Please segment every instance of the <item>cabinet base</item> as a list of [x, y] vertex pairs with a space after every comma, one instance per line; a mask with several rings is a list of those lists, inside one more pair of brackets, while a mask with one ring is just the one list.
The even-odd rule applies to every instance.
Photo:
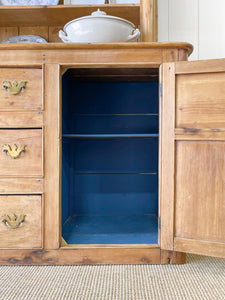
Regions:
[[146, 246], [138, 247], [133, 246], [129, 247], [114, 247], [110, 246], [100, 247], [83, 247], [76, 247], [78, 248], [63, 247], [57, 250], [31, 249], [12, 250], [10, 249], [0, 250], [0, 265], [85, 265], [108, 264], [180, 264], [185, 263], [186, 254], [182, 253], [161, 250], [159, 247], [150, 247]]

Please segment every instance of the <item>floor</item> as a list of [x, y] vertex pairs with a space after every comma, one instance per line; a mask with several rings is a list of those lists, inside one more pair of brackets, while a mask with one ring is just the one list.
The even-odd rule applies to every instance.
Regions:
[[194, 255], [187, 255], [187, 264], [181, 265], [114, 265], [90, 266], [0, 266], [0, 300], [16, 299], [25, 300], [31, 299], [46, 300], [54, 299], [73, 300], [145, 300], [220, 300], [225, 300], [225, 259]]

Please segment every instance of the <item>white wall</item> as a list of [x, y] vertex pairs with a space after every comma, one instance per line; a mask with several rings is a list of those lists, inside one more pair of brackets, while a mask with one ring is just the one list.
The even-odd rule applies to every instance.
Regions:
[[159, 32], [158, 41], [183, 41], [192, 43], [194, 46], [194, 51], [189, 60], [217, 58], [225, 58], [225, 0], [158, 0], [159, 10], [158, 9], [159, 19]]

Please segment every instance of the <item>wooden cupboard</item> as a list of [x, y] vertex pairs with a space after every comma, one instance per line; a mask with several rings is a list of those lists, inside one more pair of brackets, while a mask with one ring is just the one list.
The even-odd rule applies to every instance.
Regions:
[[[0, 133], [1, 144], [12, 148], [7, 151], [2, 148], [0, 163], [1, 165], [0, 189], [3, 203], [8, 202], [13, 204], [1, 206], [1, 215], [11, 217], [25, 215], [24, 220], [15, 228], [10, 228], [10, 221], [3, 220], [2, 224], [0, 257], [2, 264], [29, 264], [126, 263], [182, 263], [186, 257], [181, 253], [160, 250], [160, 232], [158, 221], [160, 215], [158, 190], [160, 185], [159, 167], [161, 163], [159, 133], [160, 115], [160, 89], [159, 68], [162, 62], [185, 59], [192, 48], [190, 44], [162, 43], [130, 43], [132, 44], [72, 45], [57, 44], [35, 45], [1, 45], [0, 56], [2, 75], [2, 82], [25, 81], [27, 86], [19, 89], [18, 95], [10, 94], [10, 88], [2, 85], [1, 90], [1, 100], [6, 104], [1, 106], [0, 123], [1, 128]], [[15, 159], [9, 156], [14, 144], [18, 147], [26, 147]], [[36, 224], [39, 241], [32, 242], [28, 235], [34, 231], [32, 224]], [[24, 235], [20, 242], [11, 237], [18, 231], [17, 239]], [[28, 214], [27, 201], [33, 215]], [[26, 204], [20, 208], [20, 204], [26, 199]], [[22, 243], [29, 238], [29, 243]], [[39, 199], [37, 204], [32, 200]]]
[[[2, 149], [0, 159], [0, 213], [2, 217], [0, 232], [0, 264], [56, 264], [160, 264], [185, 262], [185, 252], [225, 257], [224, 225], [224, 102], [225, 60], [194, 62], [185, 62], [193, 47], [186, 43], [67, 44], [50, 43], [46, 44], [0, 44], [0, 137]], [[49, 13], [48, 9], [31, 9], [32, 17], [45, 15]], [[2, 28], [2, 32], [7, 32], [6, 27]]]

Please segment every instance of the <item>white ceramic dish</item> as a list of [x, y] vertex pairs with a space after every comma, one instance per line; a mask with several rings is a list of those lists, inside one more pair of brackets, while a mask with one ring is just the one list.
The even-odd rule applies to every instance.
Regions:
[[140, 34], [138, 29], [135, 30], [134, 24], [124, 19], [106, 14], [106, 13], [98, 9], [89, 16], [87, 16], [75, 19], [66, 24], [63, 29], [59, 31], [59, 36], [63, 42], [68, 43], [98, 43], [121, 42], [132, 42], [137, 41]]
[[6, 39], [1, 42], [2, 43], [47, 43], [47, 41], [43, 38], [39, 36], [31, 35], [21, 35], [17, 36], [14, 36]]
[[60, 0], [0, 0], [0, 5], [9, 5], [7, 6], [14, 5], [19, 5], [17, 6], [24, 5], [28, 5], [26, 6], [33, 5], [57, 5], [59, 1]]
[[79, 5], [92, 4], [90, 5], [104, 4], [105, 2], [105, 0], [64, 0], [64, 4], [67, 5], [76, 4], [74, 5]]

